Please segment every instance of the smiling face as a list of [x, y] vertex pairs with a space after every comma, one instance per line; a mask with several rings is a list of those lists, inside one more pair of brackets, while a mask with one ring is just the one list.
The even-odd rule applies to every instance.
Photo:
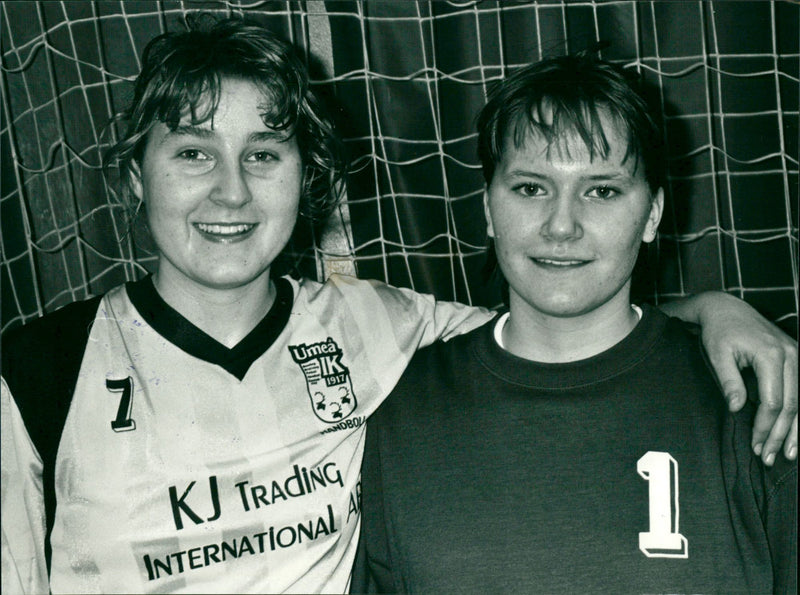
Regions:
[[133, 192], [146, 206], [150, 231], [159, 252], [158, 284], [180, 284], [209, 289], [230, 289], [268, 280], [270, 265], [287, 243], [297, 219], [302, 181], [302, 162], [295, 139], [286, 133], [270, 130], [261, 119], [268, 100], [255, 84], [241, 79], [223, 79], [218, 106], [213, 116], [203, 123], [192, 125], [190, 113], [183, 114], [175, 131], [163, 123], [156, 123], [149, 132], [140, 168], [132, 182]]
[[550, 146], [540, 134], [529, 133], [523, 146], [517, 147], [510, 138], [506, 138], [503, 153], [486, 193], [485, 202], [489, 235], [494, 238], [499, 265], [508, 284], [511, 311], [525, 309], [532, 315], [558, 318], [582, 316], [628, 303], [631, 276], [641, 243], [654, 240], [663, 207], [663, 193], [660, 188], [654, 197], [645, 179], [644, 167], [633, 158], [625, 160], [627, 141], [612, 119], [601, 113], [601, 122], [610, 147], [606, 159], [595, 153], [593, 161], [584, 142], [577, 134], [560, 139], [558, 146]]

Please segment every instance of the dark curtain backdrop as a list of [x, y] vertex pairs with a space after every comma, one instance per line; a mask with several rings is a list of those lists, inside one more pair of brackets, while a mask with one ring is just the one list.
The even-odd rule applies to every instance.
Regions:
[[482, 205], [483, 182], [475, 150], [474, 120], [489, 87], [515, 67], [545, 57], [580, 51], [607, 41], [601, 55], [637, 71], [654, 90], [654, 107], [662, 117], [670, 151], [668, 204], [658, 240], [642, 260], [637, 292], [654, 303], [707, 289], [726, 290], [747, 300], [793, 335], [797, 333], [798, 106], [800, 6], [792, 2], [751, 1], [423, 2], [400, 1], [176, 2], [2, 2], [2, 110], [0, 114], [2, 258], [2, 329], [14, 326], [60, 306], [145, 274], [153, 265], [152, 249], [140, 221], [130, 233], [124, 211], [110, 196], [99, 170], [100, 156], [118, 130], [102, 130], [110, 115], [126, 105], [144, 44], [159, 32], [182, 28], [184, 15], [201, 9], [222, 15], [242, 15], [271, 27], [300, 46], [308, 58], [316, 89], [325, 97], [344, 136], [351, 160], [347, 201], [323, 230], [300, 225], [279, 269], [321, 278], [332, 271], [351, 272], [474, 304], [497, 305], [498, 289], [481, 278], [486, 242]]

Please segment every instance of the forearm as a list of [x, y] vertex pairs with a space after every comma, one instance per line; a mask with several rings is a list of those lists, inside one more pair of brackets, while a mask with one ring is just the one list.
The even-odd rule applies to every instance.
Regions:
[[704, 324], [707, 316], [712, 316], [715, 310], [720, 313], [720, 305], [727, 302], [733, 303], [738, 302], [740, 306], [751, 308], [746, 303], [722, 291], [707, 291], [698, 294], [689, 296], [658, 305], [660, 309], [667, 315], [678, 318], [686, 322], [696, 324]]

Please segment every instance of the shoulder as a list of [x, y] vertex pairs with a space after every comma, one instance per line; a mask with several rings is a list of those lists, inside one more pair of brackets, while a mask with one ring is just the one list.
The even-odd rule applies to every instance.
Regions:
[[[395, 324], [403, 325], [404, 321], [422, 318], [425, 312], [432, 312], [438, 304], [434, 296], [417, 292], [411, 289], [395, 287], [380, 281], [369, 279], [361, 279], [347, 275], [333, 274], [323, 283], [307, 279], [292, 281], [297, 287], [298, 303], [316, 309], [330, 309], [335, 315], [347, 311], [356, 318], [368, 317], [374, 321], [387, 320]], [[457, 303], [458, 308], [470, 308]]]
[[447, 341], [436, 341], [416, 352], [387, 400], [377, 414], [396, 415], [406, 411], [417, 417], [425, 407], [448, 407], [448, 401], [457, 400], [461, 387], [473, 384], [484, 372], [483, 366], [476, 356], [476, 348], [487, 339], [486, 335], [491, 334], [491, 323], [488, 322], [481, 326]]
[[[386, 324], [397, 310], [410, 308], [409, 298], [404, 297], [403, 291], [378, 281], [360, 279], [345, 275], [333, 274], [324, 283], [305, 278], [297, 280], [288, 277], [284, 277], [292, 284], [296, 298], [294, 304], [295, 309], [314, 313], [330, 322], [335, 320], [343, 322], [356, 320], [366, 323], [371, 320], [375, 325]], [[400, 301], [406, 302], [401, 306]]]
[[342, 274], [333, 274], [322, 283], [305, 278], [294, 282], [303, 290], [311, 294], [320, 295], [338, 295], [342, 297], [373, 296], [379, 297], [384, 300], [399, 299], [414, 299], [425, 298], [433, 301], [433, 297], [427, 294], [422, 294], [410, 289], [396, 287], [375, 279], [364, 279]]
[[282, 277], [291, 283], [300, 301], [324, 303], [339, 301], [351, 301], [378, 297], [382, 294], [389, 294], [402, 291], [379, 281], [359, 279], [348, 275], [334, 274], [323, 282], [316, 281], [308, 278], [295, 279], [290, 277]]
[[3, 341], [9, 340], [26, 335], [35, 334], [47, 329], [52, 329], [71, 326], [76, 318], [84, 318], [89, 314], [93, 315], [97, 310], [100, 302], [104, 296], [96, 296], [80, 301], [73, 302], [45, 315], [31, 321], [22, 326], [11, 329], [3, 334]]
[[671, 340], [677, 340], [681, 343], [698, 344], [701, 330], [699, 325], [686, 322], [676, 317], [670, 316], [655, 306], [645, 303], [641, 307], [648, 317], [652, 319], [654, 325], [658, 326], [664, 336]]
[[[386, 303], [410, 303], [423, 302], [434, 304], [437, 300], [434, 295], [417, 291], [409, 288], [397, 287], [375, 279], [364, 279], [342, 274], [333, 274], [322, 283], [305, 278], [298, 280], [289, 279], [301, 290], [311, 295], [333, 295], [343, 298], [360, 299], [377, 298]], [[471, 307], [455, 302], [451, 302], [465, 308]]]
[[63, 353], [73, 344], [85, 344], [88, 339], [88, 329], [95, 317], [102, 297], [98, 296], [82, 301], [72, 303], [27, 324], [9, 331], [3, 334], [2, 372], [4, 377], [12, 375], [16, 367], [32, 360], [41, 360], [55, 353]]
[[484, 308], [451, 301], [439, 300], [432, 294], [420, 292], [410, 288], [398, 287], [373, 279], [364, 279], [342, 274], [332, 274], [325, 282], [320, 282], [304, 278], [297, 280], [287, 277], [299, 295], [304, 296], [306, 300], [343, 300], [347, 304], [367, 304], [371, 302], [380, 303], [390, 311], [412, 307], [416, 309], [432, 309], [436, 307], [450, 308], [467, 312], [481, 313], [484, 321], [494, 317], [494, 313]]
[[710, 380], [716, 384], [716, 379], [702, 344], [699, 326], [667, 315], [657, 308], [646, 304], [642, 306], [654, 320], [654, 324], [658, 329], [658, 340], [654, 343], [653, 362], [659, 366], [670, 366], [680, 378], [682, 372], [688, 374], [687, 381], [691, 377]]
[[19, 410], [32, 441], [45, 462], [53, 461], [65, 418], [69, 409], [73, 391], [78, 377], [91, 326], [102, 298], [95, 297], [84, 301], [73, 303], [3, 335], [2, 364], [2, 375]]
[[26, 408], [19, 400], [38, 399], [58, 388], [68, 389], [73, 377], [77, 377], [92, 323], [95, 318], [102, 297], [95, 297], [87, 300], [72, 303], [23, 326], [4, 333], [2, 349], [2, 375], [21, 408]]
[[305, 291], [313, 293], [327, 291], [345, 291], [349, 288], [356, 290], [368, 290], [377, 286], [382, 286], [391, 287], [379, 281], [373, 280], [363, 279], [356, 277], [337, 273], [331, 275], [325, 280], [321, 282], [305, 277], [296, 279], [287, 275], [281, 278], [286, 279], [295, 286]]
[[480, 326], [446, 341], [439, 340], [417, 351], [411, 360], [403, 379], [409, 382], [420, 377], [426, 378], [431, 377], [447, 382], [454, 382], [453, 376], [467, 368], [473, 368], [474, 353], [477, 343], [484, 341], [486, 336], [491, 330], [491, 320], [487, 320]]

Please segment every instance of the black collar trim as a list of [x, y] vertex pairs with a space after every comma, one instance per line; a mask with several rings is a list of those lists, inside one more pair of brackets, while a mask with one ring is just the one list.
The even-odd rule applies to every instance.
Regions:
[[280, 278], [274, 280], [277, 293], [275, 301], [269, 311], [253, 330], [233, 348], [229, 348], [215, 340], [190, 322], [163, 300], [153, 285], [152, 275], [139, 281], [126, 283], [126, 290], [131, 302], [149, 325], [163, 337], [190, 355], [221, 367], [241, 381], [251, 366], [275, 341], [287, 324], [291, 311], [293, 300], [293, 289], [288, 279]]

